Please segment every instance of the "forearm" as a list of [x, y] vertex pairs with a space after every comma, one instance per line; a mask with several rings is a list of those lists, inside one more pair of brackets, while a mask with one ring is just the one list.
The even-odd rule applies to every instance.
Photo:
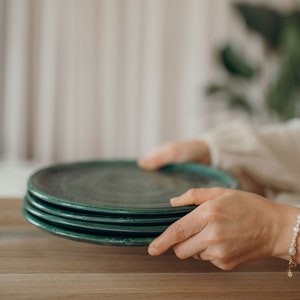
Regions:
[[[300, 123], [297, 122], [286, 125], [267, 126], [260, 129], [246, 123], [238, 122], [234, 122], [211, 131], [203, 136], [211, 152], [211, 161], [213, 166], [223, 169], [238, 175], [246, 185], [251, 185], [256, 187], [261, 187], [265, 190], [282, 191], [293, 193], [300, 193], [300, 162], [297, 158], [300, 151]], [[253, 192], [257, 191], [249, 189]]]

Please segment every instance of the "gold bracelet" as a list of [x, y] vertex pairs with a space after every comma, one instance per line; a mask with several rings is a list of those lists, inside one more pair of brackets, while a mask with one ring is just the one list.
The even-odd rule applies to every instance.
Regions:
[[287, 272], [288, 277], [293, 277], [293, 270], [296, 266], [297, 264], [295, 260], [295, 257], [297, 253], [297, 240], [300, 230], [300, 213], [297, 217], [297, 222], [294, 228], [293, 227], [293, 232], [294, 232], [292, 240], [289, 251], [289, 262]]

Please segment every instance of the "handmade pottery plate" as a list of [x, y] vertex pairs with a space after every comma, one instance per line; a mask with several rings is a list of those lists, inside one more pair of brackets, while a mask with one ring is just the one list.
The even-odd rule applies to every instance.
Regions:
[[56, 226], [33, 215], [25, 209], [23, 209], [23, 214], [26, 219], [31, 223], [36, 226], [46, 231], [61, 237], [82, 242], [84, 242], [109, 246], [148, 246], [152, 241], [155, 237], [126, 237], [110, 236], [106, 236], [98, 234], [89, 234], [73, 230], [70, 230]]
[[169, 225], [177, 220], [186, 214], [173, 214], [165, 216], [161, 215], [155, 216], [137, 216], [115, 215], [108, 214], [110, 215], [101, 214], [94, 212], [86, 212], [74, 211], [66, 207], [58, 206], [42, 200], [29, 193], [27, 193], [25, 197], [28, 202], [34, 207], [43, 212], [57, 216], [73, 220], [89, 221], [90, 222], [106, 224], [116, 224], [139, 225]]
[[119, 215], [166, 215], [182, 213], [186, 213], [192, 210], [195, 206], [172, 207], [169, 203], [170, 199], [183, 193], [192, 188], [223, 186], [229, 188], [238, 188], [238, 183], [231, 175], [216, 169], [196, 164], [177, 164], [167, 166], [157, 171], [150, 172], [140, 169], [134, 161], [92, 161], [58, 165], [43, 169], [32, 175], [28, 181], [28, 189], [30, 193], [47, 202], [63, 207], [67, 207], [73, 210]]
[[143, 226], [135, 224], [131, 225], [125, 224], [120, 225], [112, 224], [107, 224], [97, 223], [86, 221], [72, 220], [46, 213], [32, 206], [24, 197], [23, 204], [24, 209], [32, 215], [50, 223], [61, 228], [63, 228], [91, 234], [97, 233], [102, 235], [121, 236], [128, 236], [126, 237], [135, 236], [133, 237], [142, 236], [157, 236], [163, 232], [167, 227], [167, 225], [157, 226]]

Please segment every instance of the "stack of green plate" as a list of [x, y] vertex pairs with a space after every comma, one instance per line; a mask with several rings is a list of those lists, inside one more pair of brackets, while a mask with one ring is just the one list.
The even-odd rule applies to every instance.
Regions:
[[146, 246], [157, 236], [161, 233], [171, 224], [195, 208], [194, 206], [172, 207], [169, 203], [170, 199], [183, 193], [192, 188], [221, 186], [231, 188], [238, 188], [238, 182], [228, 174], [216, 169], [196, 164], [180, 164], [170, 165], [159, 170], [151, 172], [140, 169], [134, 161], [125, 161], [96, 161], [57, 165], [37, 171], [28, 179], [28, 190], [23, 202], [23, 214], [28, 221], [37, 226], [56, 235], [80, 241], [106, 245], [125, 246]]

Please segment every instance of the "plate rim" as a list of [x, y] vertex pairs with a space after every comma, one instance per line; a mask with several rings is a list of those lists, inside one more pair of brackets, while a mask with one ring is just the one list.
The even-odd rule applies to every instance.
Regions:
[[28, 222], [45, 231], [60, 237], [76, 241], [107, 246], [132, 247], [145, 247], [149, 245], [156, 237], [121, 237], [98, 235], [92, 234], [82, 233], [61, 228], [57, 226], [52, 225], [40, 220], [29, 213], [23, 208], [22, 211], [24, 217]]
[[[77, 220], [65, 219], [65, 218], [48, 214], [34, 207], [27, 201], [26, 197], [24, 197], [23, 202], [23, 208], [27, 210], [30, 214], [54, 225], [68, 229], [69, 228], [84, 232], [89, 233], [88, 231], [95, 233], [106, 235], [111, 235], [126, 236], [142, 236], [142, 234], [154, 236], [157, 236], [163, 232], [169, 225], [153, 226], [147, 226], [149, 225], [142, 226], [123, 224], [124, 225], [112, 224], [105, 224], [81, 221]], [[83, 225], [91, 225], [97, 227], [86, 227]], [[139, 231], [135, 228], [141, 229], [141, 228], [145, 231]]]
[[[34, 187], [32, 179], [40, 173], [60, 168], [68, 168], [77, 167], [81, 165], [108, 164], [130, 164], [138, 167], [136, 160], [93, 160], [91, 161], [84, 161], [69, 163], [57, 164], [37, 170], [29, 178], [27, 182], [27, 188], [30, 193], [44, 201], [60, 206], [69, 208], [75, 210], [82, 211], [99, 212], [107, 214], [132, 215], [149, 215], [158, 214], [162, 215], [169, 214], [187, 213], [194, 209], [196, 205], [192, 205], [176, 207], [169, 206], [163, 207], [139, 208], [141, 207], [111, 207], [103, 205], [99, 206], [77, 202], [77, 203], [58, 197], [53, 196]], [[190, 163], [178, 163], [176, 164], [170, 164], [158, 170], [159, 171], [167, 170], [167, 169], [179, 167], [183, 167], [191, 169], [196, 172], [200, 173], [200, 170], [209, 175], [213, 175], [212, 177], [220, 179], [222, 177], [232, 185], [227, 187], [235, 189], [239, 187], [239, 181], [230, 174], [222, 170], [213, 167], [200, 164]]]
[[[62, 211], [66, 208], [62, 207], [58, 207], [57, 210], [63, 213], [62, 214], [56, 213], [53, 208], [48, 208], [48, 205], [53, 205], [52, 203], [46, 202], [34, 196], [27, 192], [24, 197], [27, 199], [30, 204], [38, 209], [50, 214], [60, 216], [74, 220], [78, 220], [104, 223], [109, 224], [124, 224], [143, 225], [152, 224], [169, 225], [185, 215], [186, 214], [182, 214], [167, 216], [161, 216], [158, 218], [154, 216], [139, 216], [117, 215], [107, 215], [99, 214], [98, 216], [95, 214], [89, 216], [87, 212], [69, 211]], [[83, 219], [82, 214], [86, 215]], [[39, 201], [45, 202], [40, 204]], [[76, 215], [72, 214], [76, 212]]]

